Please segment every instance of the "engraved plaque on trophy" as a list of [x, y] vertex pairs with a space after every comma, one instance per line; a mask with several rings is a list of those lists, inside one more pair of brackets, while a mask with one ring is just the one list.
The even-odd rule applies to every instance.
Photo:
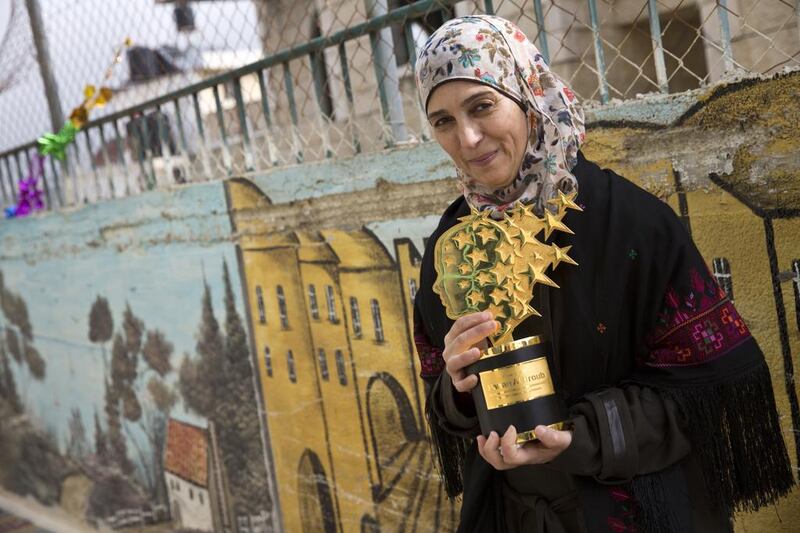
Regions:
[[501, 325], [489, 339], [491, 347], [482, 351], [480, 359], [465, 370], [478, 376], [479, 383], [472, 392], [482, 433], [487, 437], [492, 430], [502, 436], [512, 423], [518, 431], [517, 443], [536, 439], [534, 427], [543, 425], [561, 429], [567, 415], [563, 401], [555, 390], [547, 360], [550, 344], [543, 334], [514, 340], [513, 330], [529, 316], [541, 316], [532, 306], [533, 288], [538, 283], [558, 288], [546, 273], [548, 269], [552, 272], [560, 263], [578, 264], [568, 256], [569, 248], [544, 243], [554, 231], [572, 233], [562, 220], [568, 209], [581, 210], [574, 202], [574, 195], [559, 193], [559, 197], [550, 201], [554, 211], [546, 210], [543, 217], [538, 217], [529, 206], [518, 206], [505, 212], [503, 218], [495, 220], [486, 212], [473, 211], [439, 238], [435, 247], [434, 260], [437, 276], [433, 289], [440, 297], [449, 317], [455, 319], [466, 314], [488, 310]]

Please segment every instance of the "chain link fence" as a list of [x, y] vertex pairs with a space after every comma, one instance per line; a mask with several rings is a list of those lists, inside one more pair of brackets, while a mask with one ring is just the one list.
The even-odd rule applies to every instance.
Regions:
[[[453, 16], [491, 12], [516, 22], [579, 96], [598, 105], [647, 93], [678, 93], [744, 74], [771, 74], [800, 64], [800, 1], [768, 0], [424, 0], [130, 0], [121, 3], [98, 0], [8, 0], [6, 12], [0, 11], [0, 109], [5, 124], [0, 139], [0, 201], [13, 203], [16, 180], [29, 172], [37, 135], [53, 129], [47, 103], [58, 102], [65, 116], [82, 98], [84, 85], [98, 82], [116, 47], [128, 36], [134, 41], [107, 84], [115, 91], [110, 104], [96, 111], [68, 150], [66, 163], [49, 161], [44, 168], [45, 188], [49, 207], [113, 198], [181, 183], [263, 171], [278, 166], [343, 157], [431, 139], [429, 128], [417, 100], [413, 76], [414, 57], [431, 31]], [[35, 43], [37, 30], [49, 54], [49, 64], [43, 64]], [[32, 3], [39, 6], [41, 25], [28, 15]], [[49, 69], [56, 83], [46, 88], [41, 74]]]

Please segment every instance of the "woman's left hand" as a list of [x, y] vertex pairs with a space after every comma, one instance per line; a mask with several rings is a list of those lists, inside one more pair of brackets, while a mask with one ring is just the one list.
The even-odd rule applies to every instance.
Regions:
[[539, 440], [519, 445], [515, 444], [517, 432], [514, 426], [510, 426], [502, 438], [495, 431], [491, 432], [488, 438], [481, 435], [477, 437], [477, 444], [480, 455], [497, 470], [507, 470], [523, 465], [543, 464], [551, 461], [568, 448], [572, 441], [572, 431], [562, 431], [553, 429], [546, 426], [538, 426], [534, 429]]

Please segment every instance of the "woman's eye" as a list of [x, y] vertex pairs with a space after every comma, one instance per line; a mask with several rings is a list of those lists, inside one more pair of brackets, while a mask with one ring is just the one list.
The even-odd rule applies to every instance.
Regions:
[[474, 112], [480, 112], [485, 111], [490, 109], [493, 105], [491, 102], [484, 102], [477, 104], [474, 109]]
[[438, 119], [434, 122], [433, 127], [438, 128], [446, 125], [450, 123], [451, 119], [450, 117], [443, 117]]

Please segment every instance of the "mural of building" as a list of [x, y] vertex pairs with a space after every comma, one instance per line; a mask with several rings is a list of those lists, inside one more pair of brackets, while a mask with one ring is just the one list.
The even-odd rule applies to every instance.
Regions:
[[[418, 273], [400, 269], [382, 243], [367, 230], [350, 231], [292, 232], [264, 236], [268, 228], [250, 216], [235, 223], [243, 235], [240, 254], [250, 303], [251, 323], [261, 356], [259, 362], [284, 526], [287, 531], [353, 531], [377, 527], [400, 531], [423, 531], [432, 523], [442, 524], [442, 530], [453, 529], [452, 506], [444, 497], [433, 473], [421, 407], [422, 395], [408, 320]], [[269, 202], [253, 184], [241, 179], [228, 182], [232, 212]], [[398, 245], [398, 262], [405, 266], [419, 265], [419, 254], [409, 240]]]

